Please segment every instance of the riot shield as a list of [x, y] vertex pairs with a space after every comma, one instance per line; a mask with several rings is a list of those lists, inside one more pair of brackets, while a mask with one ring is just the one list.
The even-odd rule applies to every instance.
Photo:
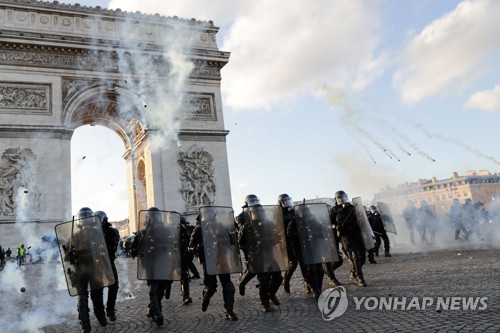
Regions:
[[205, 262], [207, 273], [211, 275], [234, 273], [238, 273], [242, 272], [242, 266], [235, 222], [233, 209], [231, 207], [209, 206], [205, 206], [199, 208], [199, 214], [201, 223], [205, 258]]
[[139, 244], [137, 275], [138, 279], [143, 280], [181, 280], [181, 267], [180, 226], [181, 215], [177, 212], [154, 210], [143, 210], [139, 212], [139, 228], [142, 234]]
[[288, 269], [288, 259], [283, 218], [281, 207], [276, 205], [272, 206], [267, 206], [257, 205], [259, 206], [247, 207], [244, 209], [245, 219], [245, 235], [248, 253], [248, 270], [252, 273], [261, 273], [279, 271], [283, 271]]
[[375, 237], [372, 229], [369, 223], [369, 221], [363, 206], [362, 200], [360, 197], [352, 198], [352, 202], [355, 208], [356, 219], [359, 224], [361, 231], [364, 244], [367, 250], [373, 249], [375, 246]]
[[381, 218], [383, 222], [386, 232], [397, 234], [396, 228], [395, 225], [390, 209], [388, 205], [382, 202], [377, 202], [377, 206], [380, 212]]
[[338, 253], [336, 248], [327, 205], [322, 203], [313, 203], [309, 204], [301, 204], [294, 206], [295, 215], [297, 220], [297, 226], [304, 264], [308, 265], [329, 262], [335, 262], [339, 261]]
[[85, 294], [93, 290], [100, 289], [115, 283], [113, 272], [102, 229], [98, 216], [93, 216], [62, 223], [55, 226], [55, 230], [62, 263], [70, 296]]

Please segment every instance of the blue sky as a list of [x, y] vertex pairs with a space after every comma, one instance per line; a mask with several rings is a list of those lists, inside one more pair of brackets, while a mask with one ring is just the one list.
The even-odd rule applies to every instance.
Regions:
[[[383, 187], [430, 177], [449, 178], [454, 170], [463, 175], [470, 170], [500, 171], [500, 158], [498, 154], [500, 97], [499, 32], [500, 2], [492, 0], [458, 1], [362, 0], [267, 0], [215, 0], [210, 2], [195, 0], [136, 0], [84, 1], [63, 1], [112, 8], [213, 21], [220, 28], [217, 40], [220, 50], [232, 52], [229, 62], [222, 71], [222, 88], [225, 125], [229, 132], [227, 143], [233, 205], [237, 210], [248, 193], [258, 194], [263, 204], [275, 204], [278, 194], [287, 193], [296, 199], [331, 196], [342, 188], [352, 197], [360, 196], [367, 201]], [[117, 136], [107, 129], [87, 126], [77, 130], [72, 140], [73, 182], [73, 211], [84, 205], [107, 211], [112, 220], [126, 218], [128, 210], [122, 145]], [[96, 191], [94, 184], [106, 184], [104, 191]], [[108, 145], [95, 145], [97, 137]], [[99, 173], [91, 167], [99, 164]]]

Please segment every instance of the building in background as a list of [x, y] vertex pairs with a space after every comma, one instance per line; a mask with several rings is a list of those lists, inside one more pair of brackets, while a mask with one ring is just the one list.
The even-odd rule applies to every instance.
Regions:
[[449, 213], [453, 199], [457, 199], [463, 204], [469, 197], [474, 203], [481, 202], [488, 206], [492, 199], [500, 194], [500, 173], [491, 173], [487, 170], [482, 170], [478, 172], [474, 171], [467, 172], [465, 176], [459, 176], [457, 172], [453, 172], [452, 177], [448, 179], [439, 180], [435, 177], [428, 179], [420, 179], [416, 182], [400, 184], [396, 187], [387, 187], [374, 195], [373, 202], [385, 202], [390, 206], [392, 214], [396, 216], [401, 215], [403, 210], [411, 199], [418, 208], [421, 202], [425, 200], [430, 205], [435, 205], [437, 215], [441, 217]]

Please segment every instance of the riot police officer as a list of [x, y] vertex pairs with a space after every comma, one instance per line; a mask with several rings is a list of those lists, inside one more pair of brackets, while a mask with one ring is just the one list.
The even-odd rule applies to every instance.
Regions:
[[364, 279], [362, 268], [366, 260], [366, 251], [361, 232], [361, 228], [355, 213], [355, 207], [349, 202], [347, 194], [341, 190], [335, 193], [336, 206], [332, 207], [330, 215], [332, 224], [335, 225], [339, 239], [342, 244], [342, 251], [350, 260], [353, 265], [350, 276], [356, 285], [362, 287], [366, 286], [366, 283]]
[[[259, 293], [262, 309], [265, 312], [271, 312], [270, 301], [275, 305], [281, 305], [276, 295], [278, 290], [281, 285], [283, 278], [280, 270], [277, 271], [265, 271], [256, 274], [259, 282]], [[247, 244], [248, 240], [246, 234], [252, 220], [247, 212], [245, 210], [236, 218], [240, 225], [239, 236], [240, 246], [244, 251], [248, 263], [248, 251], [250, 247], [257, 244]], [[251, 194], [246, 197], [244, 207], [261, 207], [260, 201], [256, 195]], [[269, 244], [260, 244], [259, 247], [260, 248], [259, 253], [253, 254], [257, 257], [272, 254], [261, 247]], [[251, 273], [250, 269], [243, 277], [240, 282], [240, 295], [242, 288], [242, 282], [246, 282], [249, 276], [255, 276], [255, 273]], [[260, 226], [262, 234], [268, 234], [272, 230], [263, 230], [268, 227], [265, 222]], [[274, 260], [274, 257], [269, 260]], [[263, 262], [266, 260], [260, 260]]]
[[[367, 249], [367, 253], [368, 261], [370, 264], [377, 264], [377, 263], [375, 259], [375, 247], [371, 249]], [[373, 232], [376, 232], [373, 230], [373, 226], [371, 224], [370, 217], [369, 217], [371, 213], [370, 214], [370, 210], [366, 207], [368, 206], [363, 206], [365, 213], [369, 220], [369, 222]], [[378, 253], [377, 251], [377, 255], [378, 257]]]
[[[120, 239], [119, 231], [109, 223], [107, 215], [104, 211], [96, 211], [95, 214], [100, 220], [109, 256], [115, 282], [113, 285], [108, 286], [108, 292], [106, 306], [106, 314], [110, 321], [116, 321], [116, 314], [115, 307], [119, 285], [118, 275], [115, 263], [116, 253]], [[103, 289], [97, 289], [90, 292], [93, 304], [103, 304]]]
[[[243, 253], [245, 262], [248, 264], [248, 250], [244, 233], [245, 213], [243, 212], [236, 217], [236, 222], [238, 229], [238, 238], [239, 246]], [[256, 275], [256, 274], [250, 272], [247, 267], [246, 271], [242, 273], [239, 280], [239, 284], [238, 289], [241, 296], [245, 296], [245, 290], [246, 284], [252, 280]], [[260, 205], [260, 201], [258, 197], [254, 194], [250, 194], [246, 196], [243, 208], [255, 206]]]
[[414, 234], [414, 228], [417, 227], [418, 221], [418, 210], [415, 206], [414, 202], [410, 200], [409, 200], [407, 204], [407, 205], [403, 211], [403, 217], [405, 221], [407, 228], [409, 232], [410, 242], [411, 240], [412, 245], [415, 245]]
[[301, 247], [301, 243], [298, 226], [298, 219], [294, 217], [287, 225], [287, 246], [291, 247], [293, 251], [290, 251], [296, 260], [297, 259], [302, 270], [306, 287], [306, 292], [313, 293], [315, 298], [319, 298], [322, 291], [322, 283], [324, 275], [323, 265], [322, 263], [318, 263], [306, 265], [304, 262], [304, 257], [303, 250]]
[[462, 232], [465, 239], [467, 240], [469, 235], [467, 229], [464, 224], [462, 220], [462, 211], [461, 207], [460, 202], [459, 200], [455, 198], [452, 202], [448, 216], [451, 226], [455, 228], [455, 232], [454, 239], [457, 240], [461, 239], [460, 237], [460, 233]]
[[367, 215], [370, 225], [374, 233], [375, 237], [375, 246], [374, 250], [377, 257], [379, 254], [379, 249], [382, 241], [382, 239], [384, 243], [385, 257], [391, 257], [390, 250], [390, 242], [386, 231], [384, 225], [382, 218], [378, 209], [375, 205], [371, 205], [369, 209], [369, 213]]
[[[162, 326], [164, 322], [161, 302], [163, 298], [169, 299], [172, 282], [172, 276], [176, 276], [180, 275], [181, 265], [181, 258], [176, 256], [176, 252], [180, 254], [180, 245], [176, 242], [180, 241], [180, 214], [173, 212], [163, 212], [154, 206], [148, 209], [145, 221], [148, 221], [144, 228], [138, 232], [132, 244], [131, 249], [132, 258], [139, 257], [138, 270], [138, 277], [141, 279], [146, 279], [149, 287], [149, 302], [147, 316], [153, 320], [158, 326]], [[174, 215], [179, 217], [178, 226], [175, 222]], [[165, 223], [164, 218], [171, 218], [168, 224]], [[164, 213], [170, 214], [164, 216]]]
[[[418, 209], [419, 233], [420, 231], [421, 243], [423, 245], [434, 245], [435, 235], [438, 227], [437, 222], [438, 224], [437, 218], [434, 207], [427, 204], [426, 200], [422, 200], [420, 206]], [[427, 239], [426, 234], [428, 230], [430, 234], [430, 240]]]
[[292, 198], [286, 193], [278, 195], [278, 203], [282, 209], [285, 230], [287, 236], [286, 241], [289, 264], [288, 269], [284, 275], [283, 288], [286, 293], [290, 293], [290, 282], [293, 274], [299, 265], [305, 285], [310, 286], [307, 282], [307, 269], [302, 260], [301, 254], [300, 243], [295, 237], [297, 237], [296, 228], [291, 227], [290, 225], [295, 222], [295, 214], [293, 208], [293, 203]]
[[91, 332], [91, 327], [89, 313], [88, 299], [89, 295], [89, 284], [92, 290], [101, 289], [101, 298], [93, 296], [92, 298], [94, 313], [99, 322], [102, 326], [106, 326], [107, 322], [102, 297], [102, 287], [107, 279], [106, 275], [110, 274], [110, 281], [113, 280], [111, 265], [109, 265], [109, 255], [101, 261], [94, 258], [97, 252], [102, 252], [100, 245], [102, 241], [102, 247], [106, 247], [104, 241], [102, 234], [102, 229], [93, 212], [89, 207], [82, 207], [77, 214], [78, 225], [73, 233], [73, 225], [72, 227], [69, 243], [61, 245], [64, 252], [63, 258], [64, 262], [69, 262], [74, 268], [74, 272], [69, 268], [65, 269], [70, 273], [71, 284], [76, 289], [77, 297], [77, 306], [81, 328], [81, 332]]
[[201, 222], [200, 215], [197, 218], [197, 223], [191, 235], [189, 246], [194, 255], [198, 257], [200, 262], [203, 266], [203, 271], [204, 277], [203, 282], [205, 286], [202, 293], [202, 310], [203, 312], [207, 311], [208, 306], [210, 302], [211, 297], [215, 294], [217, 286], [217, 276], [222, 286], [222, 290], [226, 319], [233, 321], [239, 320], [234, 312], [234, 299], [235, 289], [229, 273], [213, 275], [208, 274], [206, 264]]

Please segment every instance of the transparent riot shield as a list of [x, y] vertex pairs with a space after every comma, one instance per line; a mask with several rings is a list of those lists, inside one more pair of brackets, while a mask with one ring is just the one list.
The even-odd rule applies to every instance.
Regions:
[[245, 235], [248, 254], [248, 270], [252, 273], [261, 273], [279, 271], [283, 271], [288, 269], [288, 259], [282, 210], [280, 206], [260, 206], [247, 207], [244, 209], [245, 219]]
[[178, 212], [154, 210], [143, 210], [139, 212], [139, 229], [142, 233], [139, 245], [137, 272], [138, 279], [143, 280], [181, 280], [180, 224], [181, 216]]
[[209, 206], [200, 207], [199, 212], [202, 230], [206, 269], [208, 274], [212, 275], [232, 273], [238, 273], [242, 272], [242, 266], [233, 209], [231, 207]]
[[390, 209], [388, 205], [382, 202], [377, 202], [377, 206], [380, 212], [381, 218], [383, 222], [386, 232], [397, 234], [396, 228], [395, 225]]
[[356, 219], [359, 224], [361, 231], [364, 244], [367, 250], [373, 249], [375, 246], [375, 237], [372, 229], [369, 223], [369, 221], [363, 206], [362, 200], [360, 197], [352, 198], [352, 202], [355, 208]]
[[70, 296], [85, 294], [90, 291], [103, 288], [115, 283], [113, 272], [102, 229], [100, 221], [96, 215], [91, 217], [85, 218], [62, 223], [55, 226], [55, 230], [62, 263]]
[[322, 203], [313, 203], [311, 204], [302, 204], [294, 206], [295, 215], [297, 220], [297, 226], [304, 263], [307, 265], [330, 262], [335, 262], [339, 261], [338, 252], [336, 248], [327, 205]]

